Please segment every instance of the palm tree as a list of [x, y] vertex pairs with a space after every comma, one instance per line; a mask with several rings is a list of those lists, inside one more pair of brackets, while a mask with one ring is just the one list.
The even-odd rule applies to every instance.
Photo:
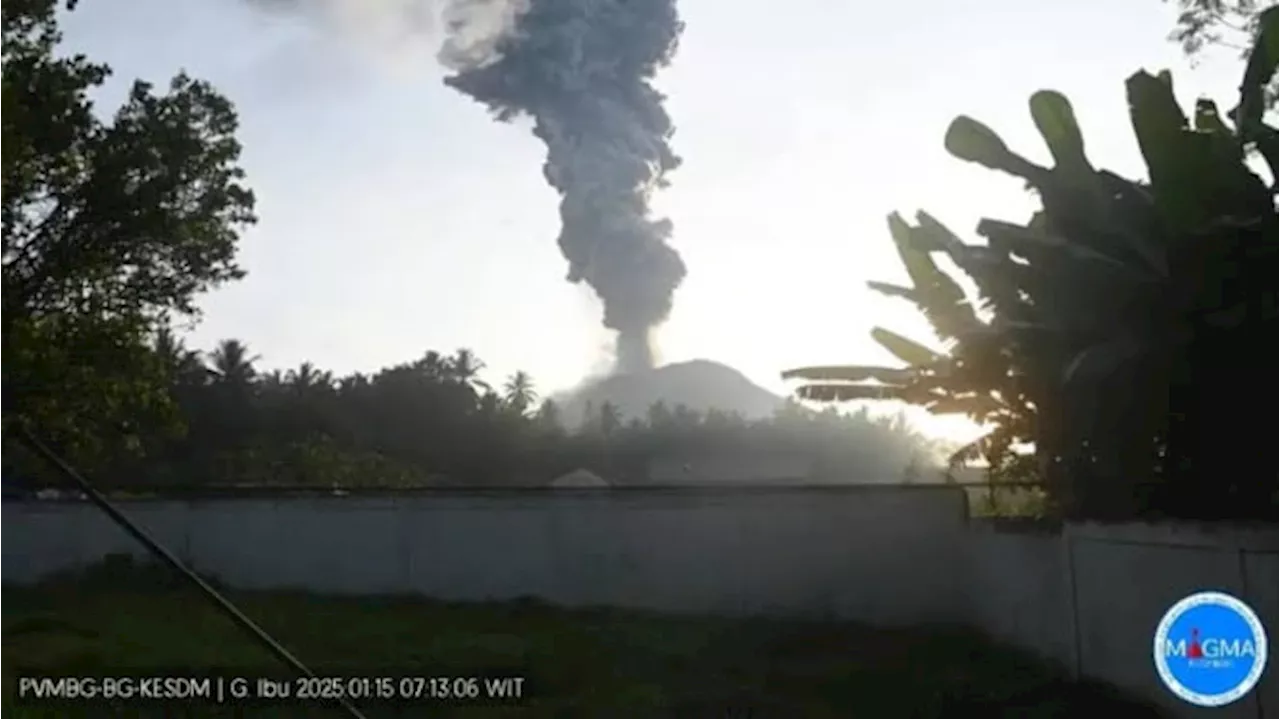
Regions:
[[331, 389], [334, 383], [332, 373], [328, 371], [318, 371], [312, 362], [303, 362], [297, 370], [290, 371], [286, 377], [286, 381], [298, 394], [304, 394], [317, 389]]
[[508, 378], [503, 388], [504, 392], [503, 398], [507, 407], [518, 415], [524, 415], [528, 409], [537, 400], [538, 396], [534, 388], [531, 376], [526, 372], [521, 370], [516, 372]]
[[247, 346], [238, 340], [234, 339], [226, 339], [221, 341], [210, 355], [212, 370], [216, 375], [221, 383], [237, 387], [248, 387], [258, 375], [252, 364], [261, 358], [257, 355], [250, 355]]
[[287, 385], [286, 375], [277, 369], [258, 376], [258, 382], [263, 386], [266, 391], [273, 393], [279, 391]]
[[453, 356], [445, 361], [446, 373], [453, 380], [471, 388], [486, 391], [490, 388], [488, 384], [479, 378], [479, 372], [484, 369], [485, 365], [470, 349], [462, 348], [456, 350]]
[[166, 370], [176, 383], [187, 385], [201, 385], [207, 382], [210, 370], [203, 364], [199, 351], [188, 350], [182, 341], [177, 338], [169, 327], [163, 327], [157, 333], [155, 340], [155, 351], [160, 357]]
[[450, 361], [434, 350], [426, 351], [422, 358], [413, 363], [412, 368], [434, 381], [446, 378], [451, 373]]

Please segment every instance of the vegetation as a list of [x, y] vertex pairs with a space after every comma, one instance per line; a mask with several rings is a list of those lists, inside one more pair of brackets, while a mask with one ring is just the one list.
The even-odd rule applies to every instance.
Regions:
[[[1253, 46], [1252, 40], [1263, 28], [1264, 20], [1275, 24], [1275, 15], [1266, 15], [1268, 10], [1276, 7], [1274, 0], [1175, 0], [1179, 13], [1174, 31], [1170, 34], [1170, 39], [1178, 42], [1189, 57], [1196, 58], [1210, 48], [1223, 48], [1247, 57]], [[1265, 102], [1268, 109], [1274, 108], [1280, 95], [1280, 86], [1276, 77], [1272, 77], [1265, 89]]]
[[[928, 445], [901, 422], [830, 412], [820, 414], [789, 404], [768, 420], [749, 421], [737, 415], [713, 411], [701, 414], [681, 405], [670, 408], [660, 402], [651, 407], [647, 417], [624, 420], [608, 401], [591, 409], [580, 425], [572, 428], [553, 399], [535, 404], [537, 393], [529, 374], [517, 372], [499, 386], [480, 379], [484, 364], [465, 348], [449, 356], [429, 351], [421, 359], [375, 372], [338, 378], [307, 363], [291, 371], [259, 372], [251, 351], [241, 342], [227, 339], [206, 356], [187, 350], [168, 332], [160, 332], [155, 348], [172, 383], [169, 391], [186, 431], [176, 436], [168, 432], [142, 433], [138, 452], [115, 454], [98, 466], [95, 475], [104, 487], [174, 491], [225, 484], [324, 487], [543, 484], [576, 468], [587, 468], [620, 483], [645, 482], [651, 458], [692, 457], [744, 447], [798, 453], [834, 470], [853, 464], [866, 473], [897, 476], [912, 463], [933, 465]], [[34, 459], [16, 451], [4, 457], [12, 473], [38, 485], [50, 476]]]
[[1179, 13], [1174, 31], [1169, 38], [1179, 42], [1185, 52], [1190, 55], [1198, 54], [1207, 47], [1224, 46], [1246, 55], [1251, 44], [1251, 40], [1261, 27], [1264, 12], [1276, 3], [1265, 0], [1175, 0]]
[[243, 275], [234, 258], [239, 231], [254, 221], [252, 193], [241, 184], [235, 113], [230, 103], [205, 83], [179, 74], [160, 95], [148, 83], [136, 82], [123, 105], [105, 122], [88, 98], [111, 71], [80, 56], [57, 56], [56, 0], [16, 0], [3, 4], [2, 142], [4, 147], [0, 215], [3, 225], [3, 385], [5, 421], [33, 421], [80, 457], [95, 457], [119, 440], [136, 445], [139, 427], [172, 419], [172, 408], [162, 384], [162, 369], [147, 339], [171, 320], [193, 317], [196, 294]]
[[[720, 412], [702, 416], [683, 407], [654, 406], [646, 421], [629, 421], [606, 403], [586, 418], [562, 417], [554, 401], [539, 404], [532, 377], [518, 372], [498, 387], [481, 380], [482, 362], [466, 349], [449, 356], [436, 353], [373, 373], [336, 378], [308, 363], [287, 372], [259, 372], [252, 352], [241, 342], [228, 339], [206, 356], [185, 349], [171, 330], [195, 320], [198, 294], [244, 275], [235, 260], [239, 233], [253, 221], [254, 195], [242, 184], [234, 107], [207, 84], [179, 74], [162, 95], [140, 82], [108, 122], [88, 98], [110, 70], [81, 56], [59, 56], [56, 0], [16, 0], [3, 4], [3, 327], [5, 424], [28, 422], [79, 465], [117, 485], [306, 484], [542, 483], [582, 465], [611, 478], [641, 478], [648, 455], [752, 445], [860, 459], [887, 457], [888, 471], [896, 474], [922, 449], [905, 428], [856, 417], [815, 416], [791, 406], [770, 422], [750, 422]], [[12, 442], [5, 431], [4, 477], [38, 483], [46, 469]]]
[[[848, 624], [683, 617], [599, 609], [570, 611], [530, 601], [482, 604], [455, 604], [405, 597], [342, 599], [292, 593], [232, 593], [238, 605], [319, 674], [519, 675], [526, 677], [526, 698], [517, 705], [495, 703], [479, 707], [430, 706], [430, 716], [507, 717], [596, 717], [600, 716], [919, 717], [959, 716], [1076, 717], [1106, 712], [1132, 718], [1158, 715], [1101, 688], [1069, 682], [1055, 668], [966, 632], [946, 629], [874, 630]], [[269, 654], [205, 602], [176, 587], [169, 572], [113, 561], [80, 576], [30, 589], [5, 588], [4, 628], [5, 716], [45, 716], [49, 706], [13, 706], [13, 678], [21, 670], [79, 674], [216, 671], [287, 676]], [[243, 709], [205, 707], [182, 716], [244, 716]], [[290, 713], [262, 713], [266, 716], [318, 716], [314, 704]], [[58, 716], [73, 717], [87, 705], [59, 707]], [[387, 716], [376, 706], [360, 706], [371, 717]], [[145, 716], [146, 706], [134, 704], [127, 716]], [[104, 716], [102, 705], [91, 716]]]
[[[1030, 99], [1031, 114], [1054, 159], [1051, 168], [1037, 165], [1010, 151], [991, 129], [965, 116], [952, 122], [945, 145], [954, 156], [1015, 176], [1037, 192], [1043, 206], [1026, 225], [986, 219], [976, 228], [985, 245], [965, 244], [928, 213], [918, 213], [914, 227], [896, 214], [889, 218], [890, 232], [913, 285], [870, 284], [873, 290], [912, 301], [923, 311], [943, 344], [933, 349], [878, 327], [872, 335], [908, 366], [901, 368], [812, 366], [783, 375], [817, 381], [799, 390], [811, 399], [894, 399], [920, 404], [937, 413], [962, 413], [995, 429], [954, 456], [955, 463], [982, 456], [992, 480], [1043, 479], [1056, 510], [1069, 517], [1121, 518], [1148, 513], [1201, 518], [1275, 518], [1274, 463], [1244, 472], [1221, 472], [1225, 454], [1269, 446], [1269, 435], [1253, 416], [1248, 388], [1268, 386], [1276, 355], [1271, 343], [1276, 328], [1277, 129], [1264, 121], [1265, 89], [1277, 74], [1276, 8], [1265, 11], [1244, 74], [1239, 103], [1226, 121], [1212, 101], [1200, 100], [1190, 121], [1176, 103], [1169, 74], [1136, 73], [1126, 82], [1134, 131], [1148, 169], [1148, 181], [1131, 181], [1091, 165], [1069, 101], [1058, 93], [1043, 90]], [[972, 298], [932, 258], [943, 253], [978, 287]], [[1269, 169], [1270, 184], [1260, 178], [1249, 163], [1255, 157]], [[1019, 452], [1019, 445], [1034, 446], [1035, 455]]]

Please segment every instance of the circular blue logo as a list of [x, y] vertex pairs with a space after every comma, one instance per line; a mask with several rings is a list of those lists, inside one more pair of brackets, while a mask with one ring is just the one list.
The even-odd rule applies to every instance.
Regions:
[[1256, 686], [1264, 671], [1267, 659], [1267, 637], [1261, 622], [1250, 607], [1235, 597], [1221, 592], [1200, 592], [1180, 600], [1165, 613], [1156, 629], [1153, 649], [1155, 665], [1161, 679], [1173, 694], [1189, 703], [1206, 707], [1219, 707], [1238, 700]]

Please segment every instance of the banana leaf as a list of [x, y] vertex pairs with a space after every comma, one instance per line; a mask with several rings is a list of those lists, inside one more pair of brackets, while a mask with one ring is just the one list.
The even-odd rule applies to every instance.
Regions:
[[1266, 108], [1266, 87], [1277, 73], [1277, 61], [1280, 54], [1280, 32], [1277, 28], [1278, 8], [1274, 4], [1260, 15], [1257, 35], [1250, 50], [1241, 86], [1240, 104], [1230, 114], [1246, 138], [1251, 130], [1262, 123]]
[[901, 398], [902, 387], [875, 385], [834, 384], [816, 384], [804, 386], [798, 389], [796, 393], [801, 399], [827, 402], [865, 400], [888, 400]]
[[914, 341], [880, 327], [875, 327], [871, 332], [872, 338], [901, 360], [913, 367], [921, 367], [931, 365], [942, 360], [946, 357]]
[[989, 395], [977, 394], [972, 394], [967, 396], [956, 396], [944, 397], [929, 403], [924, 406], [930, 413], [939, 415], [954, 414], [963, 414], [973, 418], [984, 417], [990, 413], [998, 410], [1003, 406], [999, 401]]
[[1076, 186], [1096, 183], [1096, 172], [1087, 158], [1084, 148], [1084, 140], [1069, 100], [1057, 91], [1042, 90], [1032, 95], [1029, 104], [1033, 120], [1050, 151], [1054, 161], [1054, 170], [1065, 174], [1068, 181]]
[[987, 126], [967, 116], [962, 115], [955, 118], [949, 126], [944, 139], [944, 145], [948, 152], [957, 158], [976, 163], [988, 168], [1008, 173], [1025, 179], [1034, 186], [1039, 186], [1047, 180], [1049, 171], [1010, 151], [1001, 138]]
[[889, 384], [898, 384], [908, 382], [914, 379], [918, 373], [913, 370], [865, 366], [814, 366], [788, 370], [782, 373], [783, 380], [800, 379], [814, 381], [838, 381], [853, 382], [873, 380]]
[[1120, 269], [1130, 269], [1128, 265], [1123, 261], [1093, 249], [1086, 245], [1028, 227], [990, 219], [981, 219], [976, 231], [980, 235], [1014, 248], [1032, 246], [1057, 250], [1064, 252], [1079, 260], [1101, 262]]
[[914, 289], [894, 284], [874, 281], [868, 281], [867, 286], [872, 290], [878, 292], [887, 296], [896, 297], [909, 300], [917, 304], [922, 302], [921, 294]]

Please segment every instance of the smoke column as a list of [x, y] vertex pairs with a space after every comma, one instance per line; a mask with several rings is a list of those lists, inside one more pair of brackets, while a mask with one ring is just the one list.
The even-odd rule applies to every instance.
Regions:
[[651, 192], [666, 185], [665, 175], [681, 163], [668, 144], [674, 128], [663, 107], [664, 97], [650, 85], [656, 71], [671, 61], [682, 27], [673, 0], [453, 0], [444, 11], [446, 38], [438, 58], [451, 73], [444, 82], [487, 106], [500, 122], [524, 115], [533, 118], [535, 135], [548, 146], [543, 176], [561, 194], [559, 247], [569, 264], [568, 281], [588, 283], [604, 303], [604, 325], [617, 331], [617, 370], [627, 372], [653, 366], [651, 331], [668, 317], [674, 292], [687, 271], [679, 255], [667, 242], [673, 229], [669, 220], [651, 217], [648, 205]]
[[332, 30], [377, 43], [396, 43], [414, 38], [441, 43], [437, 58], [449, 73], [444, 83], [487, 106], [500, 122], [528, 115], [534, 122], [533, 132], [548, 148], [544, 177], [561, 194], [559, 246], [569, 265], [568, 281], [586, 282], [603, 301], [605, 326], [617, 331], [616, 368], [626, 373], [654, 365], [651, 331], [668, 317], [674, 292], [687, 272], [679, 254], [667, 244], [672, 229], [670, 221], [650, 216], [649, 195], [666, 184], [665, 175], [681, 163], [668, 144], [674, 128], [662, 105], [665, 98], [650, 85], [658, 69], [670, 63], [682, 28], [673, 0], [248, 0], [249, 4], [267, 12], [301, 13], [324, 22]]

